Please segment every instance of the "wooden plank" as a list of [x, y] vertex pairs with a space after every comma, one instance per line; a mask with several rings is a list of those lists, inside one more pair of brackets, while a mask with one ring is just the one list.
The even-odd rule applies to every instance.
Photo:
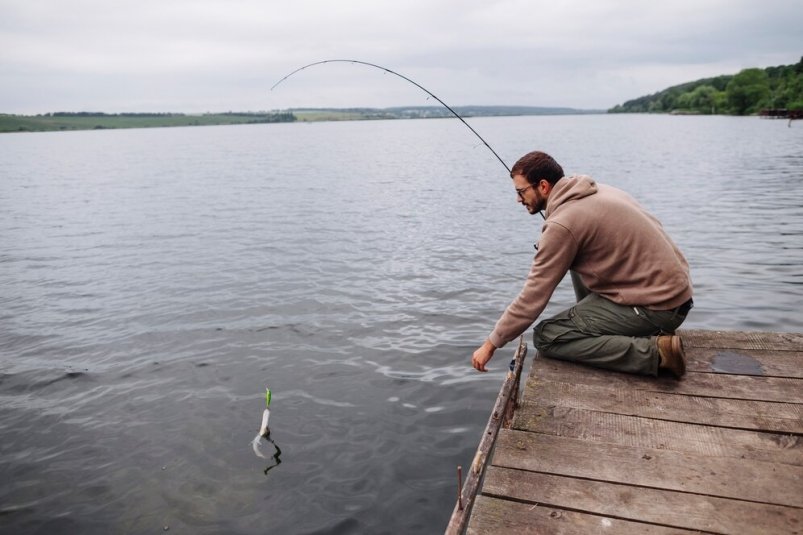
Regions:
[[537, 354], [528, 382], [539, 379], [568, 382], [606, 388], [623, 388], [688, 395], [792, 403], [803, 403], [803, 384], [800, 380], [788, 378], [709, 374], [709, 373], [688, 373], [680, 380], [665, 377], [653, 378], [603, 370], [573, 363], [544, 358]]
[[756, 375], [772, 377], [782, 377], [803, 379], [803, 361], [800, 354], [790, 351], [766, 350], [754, 350], [711, 348], [687, 348], [687, 371], [696, 372], [748, 375]]
[[762, 535], [770, 533], [800, 534], [803, 529], [803, 509], [712, 497], [703, 495], [661, 490], [582, 479], [496, 467], [491, 466], [488, 470], [483, 486], [483, 493], [490, 496], [502, 497], [549, 508], [568, 507], [575, 510], [594, 514], [710, 532], [749, 535]]
[[747, 459], [803, 466], [803, 440], [798, 436], [729, 429], [616, 414], [590, 410], [528, 403], [525, 410], [524, 406], [519, 410], [539, 417], [518, 420], [529, 423], [522, 430], [595, 442], [685, 452], [706, 456]]
[[445, 531], [446, 535], [460, 535], [465, 529], [479, 488], [493, 447], [502, 423], [510, 418], [509, 414], [511, 405], [515, 406], [519, 388], [519, 384], [524, 362], [527, 352], [527, 345], [522, 335], [514, 357], [514, 365], [513, 370], [509, 371], [501, 388], [485, 429], [464, 485], [458, 491], [458, 499]]
[[625, 388], [613, 389], [601, 389], [597, 387], [572, 383], [537, 380], [529, 380], [526, 386], [522, 406], [516, 412], [512, 427], [525, 430], [532, 427], [531, 419], [543, 418], [545, 414], [534, 406], [545, 404], [577, 409], [585, 409], [658, 419], [740, 429], [759, 430], [784, 434], [803, 434], [803, 404], [726, 399], [680, 395], [661, 392], [649, 392]]
[[660, 535], [693, 533], [690, 531], [587, 514], [550, 507], [544, 507], [493, 498], [486, 496], [478, 496], [475, 506], [476, 513], [472, 516], [466, 532], [469, 535], [515, 535], [542, 534], [559, 535], [602, 534], [607, 533], [619, 535]]
[[792, 351], [796, 352], [803, 358], [800, 354], [803, 347], [803, 334], [799, 333], [754, 332], [734, 331], [685, 330], [681, 329], [677, 333], [682, 337], [685, 347], [696, 347], [722, 349], [765, 350]]
[[514, 430], [501, 430], [492, 465], [504, 467], [648, 487], [695, 493], [803, 508], [803, 468], [785, 464], [738, 459], [709, 457], [660, 449], [592, 443], [577, 439], [545, 435]]

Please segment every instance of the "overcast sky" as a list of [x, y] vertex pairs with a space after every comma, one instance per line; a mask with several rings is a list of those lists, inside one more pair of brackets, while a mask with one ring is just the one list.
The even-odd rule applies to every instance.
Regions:
[[592, 0], [394, 0], [0, 0], [0, 113], [44, 113], [54, 111], [178, 111], [182, 112], [251, 111], [304, 107], [394, 106], [432, 104], [421, 91], [397, 78], [363, 66], [348, 64], [328, 64], [301, 71], [270, 92], [270, 87], [283, 76], [307, 63], [334, 58], [350, 58], [379, 64], [414, 79], [452, 106], [505, 104], [603, 109], [686, 81], [758, 67], [798, 63], [803, 53], [803, 3], [799, 0], [669, 0], [665, 2]]

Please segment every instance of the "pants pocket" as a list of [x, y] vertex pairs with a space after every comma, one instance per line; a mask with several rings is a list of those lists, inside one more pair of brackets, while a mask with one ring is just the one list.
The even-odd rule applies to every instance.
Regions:
[[569, 309], [569, 318], [575, 326], [577, 330], [583, 333], [588, 334], [592, 333], [594, 329], [593, 318], [589, 317], [586, 317], [577, 310], [577, 307], [573, 307]]
[[543, 351], [549, 348], [552, 344], [559, 343], [563, 343], [587, 336], [583, 334], [585, 330], [585, 323], [583, 319], [579, 317], [573, 306], [572, 308], [564, 311], [551, 318], [542, 321], [535, 327], [533, 338], [534, 344], [539, 350]]

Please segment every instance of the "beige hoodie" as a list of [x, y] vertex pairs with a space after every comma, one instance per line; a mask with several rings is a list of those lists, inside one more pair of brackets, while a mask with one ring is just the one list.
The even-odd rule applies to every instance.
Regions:
[[686, 302], [693, 295], [688, 263], [680, 251], [665, 232], [657, 219], [646, 211], [628, 194], [614, 187], [598, 184], [588, 176], [563, 177], [555, 184], [547, 200], [546, 217], [531, 270], [520, 293], [501, 316], [488, 339], [498, 348], [521, 335], [541, 314], [555, 289], [570, 268], [578, 273], [584, 284], [590, 291], [619, 304], [643, 306], [658, 310], [669, 310]]

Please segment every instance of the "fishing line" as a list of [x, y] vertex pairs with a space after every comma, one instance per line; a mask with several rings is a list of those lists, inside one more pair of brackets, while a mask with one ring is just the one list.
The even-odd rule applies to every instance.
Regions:
[[[505, 162], [480, 134], [470, 125], [458, 113], [442, 100], [433, 93], [418, 83], [406, 76], [385, 67], [372, 63], [359, 60], [349, 59], [330, 59], [314, 62], [300, 67], [278, 80], [270, 89], [272, 91], [283, 82], [297, 73], [311, 67], [328, 63], [347, 63], [363, 65], [381, 70], [394, 75], [414, 85], [423, 91], [432, 98], [436, 100], [450, 112], [455, 117], [459, 120], [485, 145], [510, 174], [511, 170]], [[542, 219], [546, 219], [543, 211], [538, 211]]]
[[[426, 93], [429, 97], [433, 98], [448, 110], [452, 115], [463, 123], [491, 152], [510, 174], [511, 170], [505, 162], [480, 134], [470, 125], [451, 107], [433, 93], [418, 83], [408, 77], [383, 66], [372, 63], [359, 60], [349, 59], [331, 59], [314, 62], [300, 67], [286, 75], [277, 81], [270, 89], [272, 91], [283, 82], [295, 74], [312, 67], [319, 65], [330, 63], [349, 63], [362, 65], [378, 69], [396, 76], [414, 85]], [[578, 303], [588, 292], [577, 274], [573, 271], [570, 271], [573, 285]], [[254, 451], [261, 456], [258, 450], [258, 443], [260, 436], [258, 434], [254, 441]], [[543, 211], [539, 211], [542, 219], [546, 219]]]
[[282, 78], [271, 87], [271, 92], [284, 81], [299, 72], [311, 67], [328, 63], [348, 63], [364, 65], [370, 67], [375, 68], [394, 75], [414, 85], [436, 100], [449, 111], [452, 115], [458, 119], [488, 148], [504, 167], [509, 174], [511, 170], [505, 162], [478, 132], [470, 125], [453, 109], [442, 100], [430, 91], [418, 83], [404, 75], [382, 66], [376, 64], [358, 60], [350, 59], [331, 59], [311, 63], [303, 66], [293, 71]]
[[[436, 100], [450, 112], [455, 117], [463, 123], [491, 152], [510, 174], [511, 170], [505, 162], [480, 134], [470, 125], [453, 109], [447, 104], [433, 93], [418, 83], [404, 75], [382, 66], [372, 63], [359, 60], [349, 59], [331, 59], [314, 62], [300, 67], [278, 80], [270, 89], [272, 91], [284, 81], [299, 72], [311, 67], [328, 63], [347, 63], [363, 65], [378, 69], [396, 76], [412, 84], [422, 90], [428, 95]], [[538, 211], [543, 220], [547, 219], [542, 211]]]

